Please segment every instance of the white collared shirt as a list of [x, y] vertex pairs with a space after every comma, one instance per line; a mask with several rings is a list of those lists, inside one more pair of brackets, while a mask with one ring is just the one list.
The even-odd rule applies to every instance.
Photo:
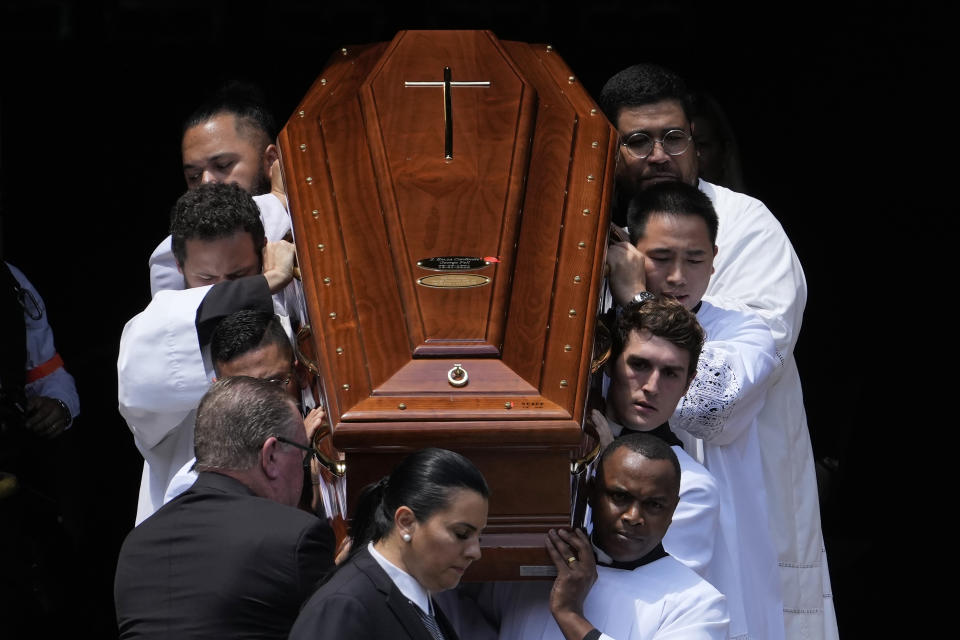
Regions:
[[433, 615], [429, 592], [413, 577], [393, 564], [375, 549], [371, 541], [367, 548], [373, 558], [382, 568], [404, 596], [426, 613]]

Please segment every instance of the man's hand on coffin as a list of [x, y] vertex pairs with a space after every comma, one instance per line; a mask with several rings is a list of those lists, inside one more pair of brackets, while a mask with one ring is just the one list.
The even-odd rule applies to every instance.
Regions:
[[287, 208], [287, 199], [281, 171], [279, 158], [272, 163], [270, 170], [271, 186], [271, 192], [281, 203], [286, 210]]
[[340, 565], [348, 558], [352, 547], [352, 538], [347, 535], [341, 542], [336, 551], [334, 561], [335, 565]]
[[323, 407], [316, 407], [310, 411], [304, 419], [304, 421], [308, 442], [313, 443], [318, 431], [320, 428], [326, 415]]
[[266, 278], [272, 295], [286, 288], [293, 278], [293, 269], [296, 257], [295, 245], [284, 240], [273, 242], [268, 242], [264, 248], [263, 257], [263, 274]]
[[607, 447], [614, 439], [613, 434], [608, 422], [603, 414], [596, 409], [592, 409], [590, 415], [589, 422], [593, 428], [593, 432], [599, 441], [601, 446], [601, 450]]
[[557, 570], [557, 576], [552, 587], [549, 600], [551, 612], [566, 638], [582, 638], [593, 628], [592, 624], [583, 617], [583, 602], [597, 579], [597, 569], [593, 550], [587, 535], [581, 530], [556, 530], [550, 529], [544, 544]]
[[615, 303], [622, 306], [632, 301], [635, 295], [646, 290], [644, 256], [636, 247], [629, 242], [618, 242], [610, 245], [607, 250], [607, 263], [609, 270], [609, 279], [610, 287]]

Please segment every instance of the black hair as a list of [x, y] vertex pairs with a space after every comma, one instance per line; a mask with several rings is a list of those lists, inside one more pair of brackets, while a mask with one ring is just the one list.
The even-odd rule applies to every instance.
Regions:
[[219, 322], [211, 335], [210, 346], [211, 359], [219, 377], [219, 366], [251, 351], [274, 344], [292, 361], [293, 353], [290, 341], [282, 325], [276, 315], [270, 312], [251, 309], [242, 309], [231, 314]]
[[365, 487], [361, 493], [352, 519], [350, 532], [352, 539], [351, 555], [366, 547], [368, 542], [377, 542], [394, 529], [394, 513], [401, 505], [410, 508], [418, 522], [425, 522], [434, 512], [448, 508], [452, 491], [458, 489], [469, 489], [477, 492], [485, 498], [489, 498], [489, 489], [480, 471], [463, 455], [445, 449], [429, 448], [410, 453], [393, 471], [378, 482]]
[[219, 114], [227, 113], [235, 116], [239, 135], [255, 140], [261, 152], [275, 140], [278, 132], [275, 118], [265, 107], [263, 94], [258, 87], [250, 83], [233, 80], [221, 86], [192, 112], [184, 121], [181, 138], [191, 127], [203, 124]]
[[676, 100], [681, 103], [685, 116], [690, 120], [693, 112], [690, 94], [684, 81], [679, 75], [661, 66], [649, 62], [631, 66], [617, 73], [606, 82], [601, 91], [598, 102], [608, 119], [616, 125], [621, 108], [637, 107], [668, 100]]
[[681, 473], [679, 461], [676, 454], [668, 443], [658, 437], [646, 432], [632, 432], [615, 439], [606, 447], [600, 456], [596, 470], [596, 477], [603, 479], [603, 470], [605, 461], [616, 451], [625, 447], [651, 460], [668, 460], [673, 466], [676, 476], [676, 482], [679, 489]]
[[186, 192], [176, 202], [171, 213], [170, 233], [172, 237], [172, 250], [177, 263], [182, 267], [186, 258], [186, 241], [190, 239], [213, 240], [229, 236], [239, 231], [249, 232], [252, 238], [254, 249], [259, 255], [264, 244], [265, 234], [258, 207], [252, 196], [235, 184], [208, 183]]
[[701, 217], [706, 224], [711, 245], [715, 245], [718, 231], [718, 216], [709, 197], [694, 186], [678, 181], [671, 181], [656, 184], [638, 193], [629, 203], [627, 217], [631, 243], [635, 245], [644, 236], [646, 224], [653, 214], [684, 215]]

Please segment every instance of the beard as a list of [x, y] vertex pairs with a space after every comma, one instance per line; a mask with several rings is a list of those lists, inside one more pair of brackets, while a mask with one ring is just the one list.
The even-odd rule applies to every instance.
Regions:
[[251, 195], [260, 195], [268, 193], [272, 190], [272, 182], [269, 173], [262, 170], [254, 180], [251, 190]]

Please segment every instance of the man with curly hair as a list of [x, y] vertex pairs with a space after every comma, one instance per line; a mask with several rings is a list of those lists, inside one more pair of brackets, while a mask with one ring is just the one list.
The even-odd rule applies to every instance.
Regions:
[[201, 350], [219, 321], [234, 311], [249, 308], [290, 316], [280, 295], [293, 278], [294, 246], [287, 241], [267, 242], [257, 206], [249, 194], [236, 185], [213, 183], [187, 192], [175, 203], [171, 218], [172, 249], [184, 289], [160, 291], [143, 311], [127, 323], [122, 334], [118, 364], [119, 409], [133, 433], [136, 445], [145, 459], [136, 520], [137, 525], [167, 501], [191, 485], [195, 477], [189, 469], [192, 458], [195, 409], [213, 378], [212, 366]]

